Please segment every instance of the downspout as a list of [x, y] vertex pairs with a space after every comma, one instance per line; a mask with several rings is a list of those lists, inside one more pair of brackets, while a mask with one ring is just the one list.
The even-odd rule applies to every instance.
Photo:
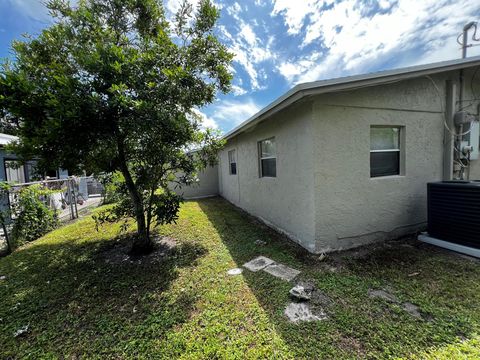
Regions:
[[[461, 163], [461, 154], [463, 134], [463, 130], [464, 128], [462, 123], [457, 126], [457, 134], [455, 137], [455, 149], [456, 147], [455, 155], [455, 160], [459, 163]], [[459, 111], [463, 108], [464, 93], [464, 71], [462, 68], [459, 73]], [[464, 180], [464, 168], [460, 167], [458, 171], [458, 180]], [[464, 41], [466, 41], [466, 32], [464, 29]], [[466, 46], [463, 49], [463, 54], [466, 55]]]
[[[462, 123], [457, 126], [457, 134], [455, 138], [455, 145], [454, 158], [456, 162], [461, 163], [461, 154], [463, 134], [464, 127]], [[464, 60], [467, 56], [468, 40], [468, 32], [472, 27], [476, 26], [476, 22], [470, 22], [464, 26], [463, 30], [462, 45], [462, 57]], [[459, 75], [459, 111], [461, 111], [463, 107], [464, 95], [464, 70], [460, 68]], [[464, 167], [459, 167], [458, 171], [454, 171], [459, 175], [455, 177], [464, 181], [465, 173]]]
[[445, 113], [444, 142], [443, 179], [445, 181], [449, 181], [453, 179], [454, 174], [455, 170], [454, 161], [455, 158], [454, 149], [456, 138], [450, 129], [454, 129], [454, 118], [456, 102], [456, 84], [450, 80], [447, 80], [446, 85], [446, 97], [445, 101], [446, 105]]

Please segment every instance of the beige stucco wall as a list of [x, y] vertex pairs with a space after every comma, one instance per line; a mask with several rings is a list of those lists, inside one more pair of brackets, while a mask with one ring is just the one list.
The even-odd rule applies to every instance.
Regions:
[[[220, 155], [219, 176], [219, 189], [221, 196], [286, 233], [293, 239], [312, 252], [319, 252], [344, 249], [372, 242], [393, 238], [425, 228], [427, 215], [426, 183], [442, 179], [443, 167], [444, 110], [446, 106], [445, 80], [458, 80], [458, 72], [431, 76], [439, 90], [425, 77], [385, 85], [332, 94], [319, 95], [282, 111], [251, 129], [231, 139]], [[389, 125], [402, 126], [402, 172], [400, 176], [370, 178], [370, 125]], [[257, 141], [276, 136], [277, 156], [277, 178], [259, 178]], [[229, 175], [227, 151], [237, 149], [238, 175]], [[473, 72], [465, 71], [465, 99], [473, 99], [470, 83]], [[480, 179], [480, 160], [471, 161], [470, 179]], [[476, 114], [477, 99], [467, 109]], [[480, 95], [480, 81], [475, 79], [474, 86]]]
[[[441, 110], [445, 108], [445, 80], [450, 77], [455, 80], [458, 74], [452, 73], [432, 77], [440, 91], [440, 97], [429, 78], [421, 78], [375, 87], [315, 97], [313, 108], [313, 118], [316, 138], [315, 147], [316, 158], [315, 167], [316, 247], [316, 252], [344, 249], [379, 240], [392, 239], [425, 227], [427, 216], [427, 201], [426, 182], [442, 180], [444, 117]], [[389, 125], [402, 126], [403, 159], [401, 176], [370, 178], [370, 125]], [[472, 161], [472, 176], [478, 168], [478, 161]]]
[[[229, 201], [283, 232], [309, 250], [314, 252], [315, 238], [314, 211], [314, 192], [312, 170], [314, 160], [311, 113], [311, 103], [301, 103], [273, 117], [252, 130], [242, 134], [229, 141], [220, 155], [219, 175], [220, 179], [220, 194]], [[258, 147], [258, 141], [268, 138], [274, 136], [276, 140], [277, 162], [277, 178], [259, 178]], [[229, 175], [228, 152], [236, 148], [237, 160], [237, 175]]]
[[197, 176], [197, 180], [195, 184], [187, 186], [178, 187], [178, 185], [172, 185], [175, 192], [181, 195], [186, 199], [201, 198], [201, 197], [214, 196], [219, 194], [218, 183], [219, 183], [218, 176], [218, 165], [214, 166], [209, 166], [204, 170], [199, 172]]

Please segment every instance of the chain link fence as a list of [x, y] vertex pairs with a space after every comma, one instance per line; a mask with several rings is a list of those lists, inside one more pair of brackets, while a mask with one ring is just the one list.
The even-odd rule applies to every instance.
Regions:
[[60, 223], [78, 218], [80, 213], [88, 211], [88, 209], [101, 205], [104, 198], [104, 188], [102, 184], [93, 177], [89, 177], [70, 177], [62, 179], [50, 179], [39, 181], [24, 183], [10, 184], [7, 191], [0, 196], [0, 214], [2, 218], [0, 230], [0, 254], [4, 254], [5, 250], [7, 235], [9, 239], [18, 213], [24, 207], [20, 201], [21, 194], [23, 189], [33, 186], [39, 186], [41, 195], [34, 196], [50, 209], [53, 210], [55, 216]]
[[47, 190], [51, 191], [50, 195], [42, 196], [41, 201], [51, 209], [54, 210], [57, 216], [60, 221], [72, 220], [78, 218], [80, 212], [87, 208], [100, 205], [103, 200], [103, 186], [94, 177], [70, 177], [63, 179], [52, 179], [33, 182], [16, 184], [12, 185], [8, 193], [8, 198], [3, 200], [3, 208], [7, 207], [11, 210], [19, 199], [20, 192], [23, 188], [34, 185], [38, 185]]

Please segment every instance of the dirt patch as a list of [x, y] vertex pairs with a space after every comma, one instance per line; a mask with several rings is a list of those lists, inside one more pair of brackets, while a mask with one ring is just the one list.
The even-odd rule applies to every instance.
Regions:
[[347, 266], [353, 262], [358, 261], [367, 261], [371, 259], [378, 259], [378, 254], [385, 254], [389, 256], [389, 262], [392, 258], [394, 260], [398, 257], [397, 251], [402, 252], [415, 251], [420, 245], [416, 239], [416, 236], [410, 235], [398, 239], [364, 245], [356, 248], [350, 249], [329, 253], [326, 262], [338, 267]]
[[352, 351], [358, 355], [358, 356], [363, 358], [365, 356], [366, 352], [363, 345], [359, 340], [352, 337], [340, 336], [339, 335], [339, 339], [338, 346], [342, 349], [348, 351]]
[[100, 256], [107, 264], [135, 264], [137, 265], [149, 263], [158, 263], [168, 257], [177, 246], [176, 240], [170, 237], [160, 236], [156, 236], [152, 239], [154, 246], [154, 248], [152, 252], [146, 255], [141, 256], [135, 255], [130, 255], [129, 252], [131, 248], [131, 241], [119, 241], [112, 246], [101, 253]]

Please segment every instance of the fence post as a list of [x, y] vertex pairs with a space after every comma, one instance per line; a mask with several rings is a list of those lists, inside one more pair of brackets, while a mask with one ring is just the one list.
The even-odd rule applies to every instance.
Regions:
[[77, 198], [77, 195], [75, 191], [75, 181], [72, 177], [72, 184], [71, 182], [73, 196], [74, 200], [73, 199], [75, 212], [75, 217], [78, 218]]
[[71, 185], [71, 179], [67, 179], [67, 187], [68, 197], [70, 204], [70, 216], [72, 220], [75, 218], [74, 216], [73, 199]]

